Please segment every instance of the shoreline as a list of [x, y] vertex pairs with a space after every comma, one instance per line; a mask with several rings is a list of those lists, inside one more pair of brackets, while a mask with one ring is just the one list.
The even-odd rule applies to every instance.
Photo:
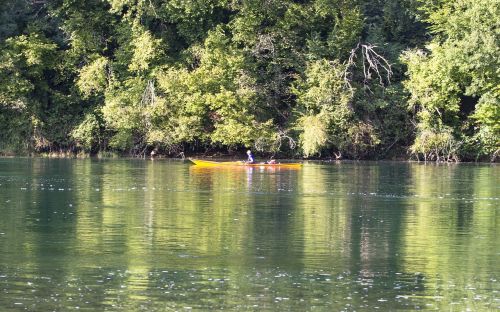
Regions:
[[[205, 159], [217, 161], [232, 161], [244, 159], [245, 154], [240, 157], [237, 155], [213, 155], [209, 156], [201, 154], [194, 154], [184, 158], [176, 157], [157, 156], [153, 158], [149, 157], [142, 157], [122, 155], [106, 156], [88, 155], [84, 156], [72, 155], [74, 156], [62, 155], [45, 155], [41, 154], [33, 155], [6, 155], [0, 153], [0, 159], [11, 159], [15, 158], [30, 159], [70, 159], [81, 160], [85, 159], [102, 160], [134, 160], [157, 161], [168, 161], [172, 160], [179, 161], [183, 161], [187, 162], [190, 158], [199, 159]], [[328, 158], [311, 158], [307, 159], [301, 158], [291, 158], [286, 157], [282, 158], [274, 158], [289, 162], [300, 162], [323, 163], [341, 164], [358, 163], [376, 163], [380, 162], [409, 163], [435, 164], [439, 165], [478, 164], [484, 164], [495, 165], [499, 162], [477, 161], [461, 161], [457, 162], [435, 161], [425, 161], [421, 160], [388, 158], [384, 159], [343, 159], [339, 160]], [[263, 161], [268, 158], [261, 157], [257, 157], [257, 161]]]

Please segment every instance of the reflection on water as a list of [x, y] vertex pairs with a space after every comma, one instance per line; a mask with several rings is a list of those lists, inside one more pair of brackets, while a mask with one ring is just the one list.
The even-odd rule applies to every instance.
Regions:
[[500, 237], [500, 191], [499, 168], [494, 165], [431, 165], [400, 163], [330, 164], [307, 163], [299, 170], [251, 168], [198, 168], [177, 161], [0, 159], [0, 311], [90, 310], [176, 310], [180, 309], [281, 310], [424, 310], [471, 311], [499, 309]]

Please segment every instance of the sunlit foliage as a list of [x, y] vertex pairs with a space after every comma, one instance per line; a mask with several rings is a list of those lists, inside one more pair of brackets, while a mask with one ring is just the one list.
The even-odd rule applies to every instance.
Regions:
[[443, 141], [456, 141], [465, 148], [455, 148], [451, 151], [455, 157], [462, 156], [468, 158], [487, 156], [495, 158], [500, 149], [500, 134], [499, 130], [500, 118], [499, 108], [500, 100], [500, 77], [499, 73], [500, 63], [500, 31], [500, 1], [496, 0], [491, 1], [487, 0], [475, 1], [468, 0], [454, 1], [443, 0], [426, 4], [423, 8], [435, 37], [425, 48], [406, 52], [403, 58], [408, 65], [409, 79], [405, 85], [411, 93], [410, 105], [417, 111], [420, 131], [411, 151], [423, 153], [438, 153], [437, 157], [446, 157], [446, 153], [439, 152], [434, 143], [427, 146], [424, 142], [428, 141], [429, 133], [444, 135], [449, 138]]
[[[181, 152], [235, 151], [251, 148], [263, 154], [312, 157], [381, 158], [406, 156], [408, 150], [414, 157], [444, 160], [495, 159], [499, 153], [499, 0], [445, 0], [426, 2], [400, 0], [358, 1], [221, 0], [195, 1], [138, 0], [36, 1], [7, 0], [0, 3], [0, 151], [32, 153], [63, 151], [95, 153], [112, 150], [126, 154], [143, 155], [152, 150], [171, 155]], [[436, 149], [436, 143], [443, 134], [454, 145], [452, 149]]]

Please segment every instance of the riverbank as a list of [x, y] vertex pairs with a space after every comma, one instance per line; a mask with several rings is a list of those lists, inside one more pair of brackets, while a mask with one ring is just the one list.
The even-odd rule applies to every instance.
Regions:
[[[72, 151], [61, 150], [60, 151], [22, 153], [17, 153], [10, 151], [0, 151], [0, 157], [22, 157], [45, 158], [113, 158], [161, 159], [178, 159], [195, 158], [208, 159], [231, 160], [246, 159], [246, 154], [244, 150], [235, 152], [200, 152], [186, 153], [182, 152], [169, 154], [153, 153], [149, 152], [138, 155], [127, 153], [121, 153], [114, 151], [106, 151], [95, 153], [76, 152]], [[299, 155], [291, 155], [283, 154], [273, 155], [269, 153], [257, 154], [256, 158], [261, 160], [276, 159], [306, 160], [327, 161], [378, 161], [382, 160], [387, 161], [412, 161], [412, 159], [406, 155], [392, 155], [391, 157], [354, 159], [339, 157], [336, 155], [330, 155], [322, 157], [296, 157]]]
[[[245, 153], [236, 153], [232, 154], [216, 153], [209, 154], [205, 153], [181, 154], [176, 156], [168, 155], [140, 156], [127, 154], [122, 154], [114, 152], [106, 152], [94, 154], [84, 153], [57, 152], [43, 153], [20, 154], [0, 152], [0, 158], [36, 158], [59, 159], [133, 159], [156, 160], [186, 160], [190, 158], [201, 159], [208, 159], [224, 161], [243, 160], [246, 158]], [[285, 159], [289, 161], [300, 162], [304, 161], [323, 162], [336, 162], [340, 163], [359, 162], [411, 162], [452, 164], [465, 163], [498, 163], [498, 158], [492, 161], [482, 159], [474, 161], [441, 161], [417, 159], [410, 157], [397, 156], [389, 158], [369, 159], [347, 159], [349, 158], [337, 159], [334, 157], [311, 157], [307, 158], [291, 157], [284, 155], [282, 157], [258, 156], [255, 158], [259, 161], [263, 161], [271, 159]]]

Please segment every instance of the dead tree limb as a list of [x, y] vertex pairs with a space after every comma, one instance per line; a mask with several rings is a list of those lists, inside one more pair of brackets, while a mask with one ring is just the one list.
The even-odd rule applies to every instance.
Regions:
[[380, 86], [385, 86], [385, 84], [390, 84], [390, 80], [393, 74], [391, 65], [387, 59], [374, 50], [378, 47], [367, 43], [367, 44], [358, 43], [351, 51], [347, 62], [345, 63], [346, 67], [344, 73], [344, 81], [347, 87], [352, 90], [352, 86], [351, 84], [353, 77], [352, 68], [356, 66], [356, 59], [359, 53], [361, 56], [361, 63], [364, 81], [365, 87], [372, 78], [372, 74], [378, 78]]

